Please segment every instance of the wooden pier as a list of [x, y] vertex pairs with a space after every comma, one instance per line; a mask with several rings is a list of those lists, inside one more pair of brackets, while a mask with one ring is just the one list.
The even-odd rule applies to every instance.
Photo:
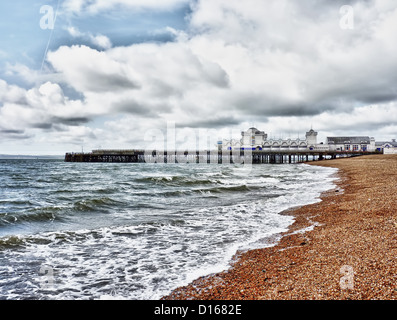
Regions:
[[219, 164], [225, 163], [254, 164], [268, 164], [298, 163], [345, 157], [352, 157], [371, 154], [371, 152], [337, 151], [320, 151], [298, 150], [294, 151], [290, 150], [286, 151], [241, 150], [233, 151], [164, 151], [126, 150], [95, 150], [90, 153], [66, 153], [65, 162], [105, 163], [196, 163]]

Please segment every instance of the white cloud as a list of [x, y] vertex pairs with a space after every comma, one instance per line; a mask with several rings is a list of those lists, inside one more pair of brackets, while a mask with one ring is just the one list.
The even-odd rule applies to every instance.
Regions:
[[78, 37], [83, 37], [84, 35], [85, 34], [81, 32], [76, 28], [71, 26], [67, 28], [68, 33], [73, 37], [77, 38]]
[[[358, 100], [364, 102], [393, 97], [393, 89], [389, 87], [397, 79], [390, 72], [391, 66], [395, 66], [396, 43], [392, 43], [390, 31], [395, 28], [397, 13], [396, 9], [383, 13], [377, 11], [368, 1], [366, 5], [358, 3], [354, 6], [356, 15], [360, 21], [353, 32], [348, 32], [339, 28], [338, 3], [326, 6], [324, 1], [318, 1], [322, 6], [307, 8], [301, 2], [283, 1], [262, 1], [250, 0], [245, 2], [213, 0], [215, 1], [199, 1], [197, 7], [192, 16], [192, 26], [200, 33], [190, 41], [195, 52], [217, 61], [229, 74], [236, 98], [248, 103], [245, 97], [249, 96], [258, 103], [262, 101], [264, 105], [259, 107], [264, 114], [281, 113], [316, 113], [328, 108], [341, 109], [347, 108]], [[335, 103], [335, 99], [345, 103]], [[386, 76], [382, 79], [379, 74]]]
[[11, 86], [0, 80], [0, 98], [3, 104], [0, 108], [0, 132], [4, 137], [10, 134], [16, 139], [18, 135], [25, 138], [28, 132], [30, 137], [35, 130], [44, 130], [49, 131], [58, 129], [61, 125], [72, 126], [76, 126], [89, 121], [87, 110], [84, 107], [84, 103], [78, 100], [71, 100], [65, 96], [63, 91], [59, 85], [54, 83], [48, 82], [28, 90], [15, 86]]
[[5, 81], [0, 79], [0, 102], [4, 104], [5, 103], [14, 103], [20, 101], [24, 101], [25, 95], [25, 90], [15, 85], [10, 85]]
[[72, 37], [77, 38], [85, 39], [91, 43], [96, 47], [100, 48], [101, 49], [109, 49], [112, 47], [112, 43], [110, 39], [107, 36], [99, 34], [97, 35], [93, 35], [92, 33], [88, 32], [84, 33], [79, 31], [77, 28], [73, 27], [68, 27], [67, 30]]
[[48, 53], [48, 60], [58, 73], [62, 75], [65, 82], [80, 92], [85, 93], [96, 92], [101, 93], [109, 91], [117, 91], [130, 90], [134, 89], [137, 85], [133, 79], [133, 71], [127, 64], [121, 63], [109, 57], [108, 53], [95, 50], [85, 46], [74, 46], [70, 47], [62, 46], [57, 51]]
[[101, 48], [106, 49], [110, 49], [112, 46], [112, 44], [109, 38], [103, 35], [98, 35], [94, 36], [90, 35], [90, 38], [93, 44]]
[[204, 112], [215, 112], [210, 109], [211, 99], [225, 90], [229, 85], [227, 75], [219, 65], [196, 55], [189, 48], [178, 43], [169, 43], [164, 45], [151, 44], [135, 45], [128, 47], [117, 48], [102, 52], [84, 46], [62, 47], [56, 51], [49, 53], [48, 60], [63, 77], [65, 82], [76, 90], [83, 93], [89, 105], [94, 105], [105, 113], [121, 112], [153, 117], [170, 114], [185, 121], [189, 120], [189, 114]]
[[66, 0], [63, 4], [63, 8], [65, 12], [80, 13], [85, 12], [93, 14], [103, 11], [110, 10], [121, 6], [129, 9], [142, 10], [140, 9], [161, 10], [169, 10], [181, 5], [185, 5], [189, 3], [190, 0], [160, 0], [162, 1], [154, 0]]

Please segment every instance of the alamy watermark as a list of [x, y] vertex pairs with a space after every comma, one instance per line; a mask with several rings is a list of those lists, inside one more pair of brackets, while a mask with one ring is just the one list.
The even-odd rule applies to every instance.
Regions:
[[[231, 163], [241, 165], [243, 169], [249, 170], [252, 169], [253, 159], [253, 149], [248, 147], [243, 150], [239, 147], [235, 147], [223, 145], [223, 140], [221, 140], [222, 133], [216, 129], [182, 130], [177, 130], [175, 122], [169, 121], [165, 132], [159, 129], [147, 130], [143, 140], [149, 144], [146, 145], [144, 157], [146, 163], [176, 163], [184, 164], [188, 163], [211, 164], [219, 164], [219, 160], [222, 164]], [[229, 136], [234, 136], [241, 135], [241, 131], [229, 131]]]
[[354, 9], [352, 6], [348, 5], [343, 5], [342, 7], [341, 5], [339, 12], [341, 16], [339, 23], [340, 28], [344, 30], [350, 30], [354, 29]]
[[39, 271], [40, 277], [40, 288], [43, 290], [52, 290], [54, 287], [54, 270], [52, 267], [44, 265], [42, 265]]
[[44, 30], [53, 30], [55, 26], [56, 14], [53, 7], [49, 5], [43, 5], [40, 9], [40, 13], [42, 16], [39, 23], [41, 29]]
[[45, 5], [41, 6], [40, 10], [40, 14], [42, 15], [39, 21], [39, 25], [42, 30], [51, 30], [50, 35], [45, 49], [41, 66], [41, 70], [43, 70], [48, 50], [50, 45], [54, 30], [60, 2], [60, 0], [58, 2], [58, 6], [56, 10], [51, 6], [49, 5]]
[[354, 270], [352, 266], [348, 265], [345, 265], [340, 268], [340, 273], [343, 275], [340, 279], [340, 287], [342, 290], [346, 290], [348, 289], [353, 290], [354, 288]]

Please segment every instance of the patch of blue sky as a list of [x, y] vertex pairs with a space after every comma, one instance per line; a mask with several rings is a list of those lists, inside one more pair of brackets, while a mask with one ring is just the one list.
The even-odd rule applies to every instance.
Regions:
[[[190, 11], [190, 7], [183, 7], [170, 11], [152, 11], [146, 10], [138, 12], [130, 11], [122, 11], [114, 10], [110, 12], [103, 13], [93, 16], [86, 16], [75, 18], [71, 18], [69, 22], [69, 27], [77, 28], [80, 32], [85, 33], [89, 32], [94, 35], [100, 34], [108, 37], [114, 46], [126, 46], [137, 43], [156, 41], [170, 41], [173, 39], [170, 34], [161, 31], [169, 27], [178, 30], [185, 30], [187, 26], [187, 22], [186, 18]], [[70, 44], [79, 39], [58, 39], [58, 41]]]
[[174, 40], [173, 35], [164, 31], [169, 27], [178, 30], [186, 30], [188, 23], [187, 18], [190, 12], [190, 5], [185, 5], [169, 10], [133, 10], [120, 7], [116, 7], [111, 10], [94, 14], [69, 14], [63, 11], [56, 19], [54, 30], [47, 29], [43, 30], [40, 26], [40, 21], [44, 15], [40, 13], [40, 8], [44, 5], [49, 5], [56, 11], [58, 0], [47, 0], [45, 2], [26, 0], [0, 1], [0, 78], [8, 80], [13, 78], [7, 70], [9, 66], [22, 65], [34, 70], [40, 70], [48, 46], [48, 50], [55, 50], [63, 45], [69, 46], [74, 45], [86, 45], [98, 49], [87, 37], [73, 37], [67, 28], [74, 28], [82, 34], [89, 34], [94, 36], [101, 35], [108, 37], [114, 47], [131, 45], [135, 43], [152, 42], [166, 42]]
[[0, 4], [0, 48], [1, 52], [0, 59], [0, 64], [3, 69], [6, 63], [14, 64], [17, 63], [33, 66], [40, 62], [40, 56], [45, 46], [48, 39], [48, 32], [44, 32], [40, 27], [40, 4], [36, 2], [26, 1], [2, 1]]

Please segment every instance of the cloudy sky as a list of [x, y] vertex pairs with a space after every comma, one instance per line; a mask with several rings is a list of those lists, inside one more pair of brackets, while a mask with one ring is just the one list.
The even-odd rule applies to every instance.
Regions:
[[273, 138], [302, 138], [311, 127], [319, 132], [319, 140], [336, 135], [370, 135], [381, 141], [397, 137], [397, 4], [395, 0], [301, 0], [34, 0], [1, 1], [0, 11], [0, 154], [63, 154], [69, 151], [88, 151], [98, 148], [147, 148], [176, 133], [177, 139], [169, 144], [181, 149], [198, 141], [201, 146], [210, 143], [208, 138], [239, 138], [239, 132], [253, 126], [265, 131]]

